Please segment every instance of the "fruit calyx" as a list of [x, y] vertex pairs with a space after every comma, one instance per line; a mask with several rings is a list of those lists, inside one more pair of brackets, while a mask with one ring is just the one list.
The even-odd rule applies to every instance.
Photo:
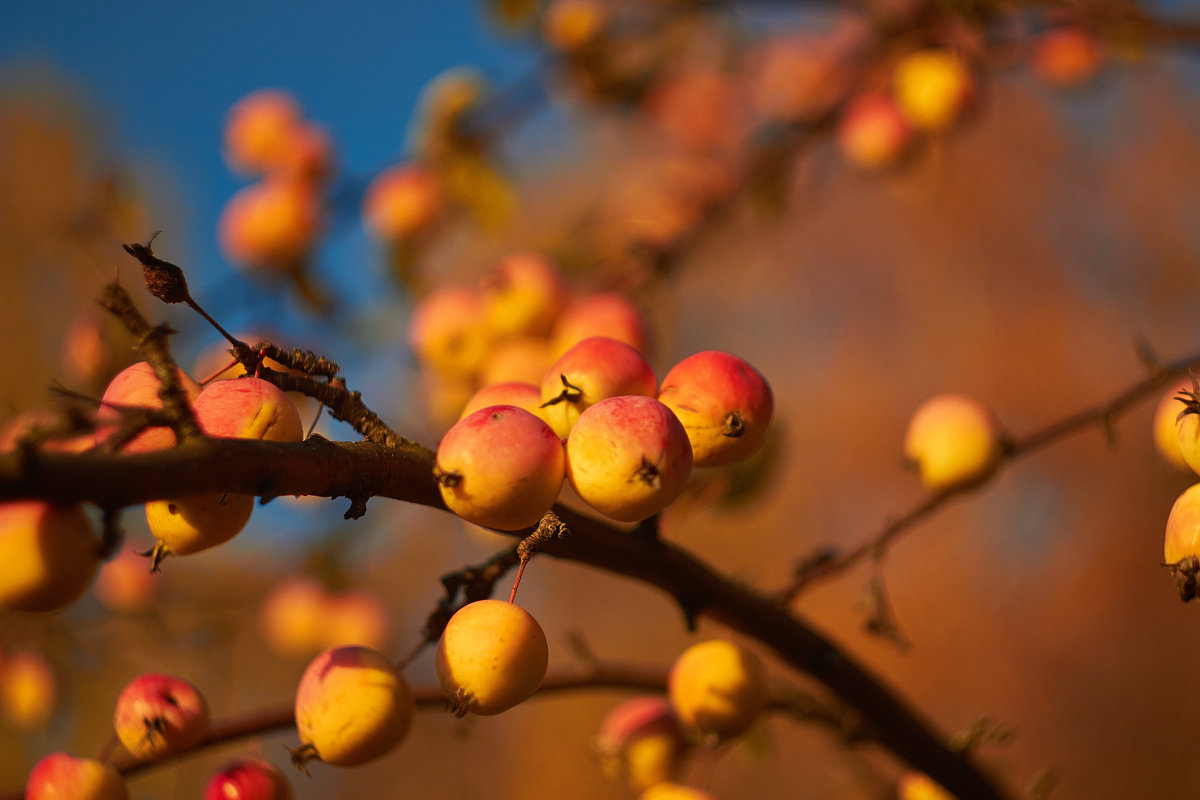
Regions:
[[455, 471], [444, 471], [435, 465], [434, 472], [436, 481], [442, 486], [449, 488], [454, 488], [462, 484], [463, 478], [463, 474]]
[[740, 438], [745, 432], [746, 427], [745, 422], [741, 414], [735, 411], [730, 413], [725, 419], [722, 435], [729, 438]]
[[565, 375], [560, 373], [560, 379], [564, 387], [560, 394], [540, 404], [539, 408], [543, 408], [565, 402], [576, 403], [582, 398], [583, 390], [569, 382]]
[[170, 549], [163, 541], [156, 541], [155, 546], [143, 551], [136, 551], [139, 556], [145, 557], [150, 559], [150, 572], [152, 574], [161, 572], [161, 564], [166, 557], [173, 554]]
[[1175, 578], [1177, 588], [1181, 601], [1186, 603], [1194, 599], [1197, 593], [1197, 578], [1200, 573], [1200, 560], [1194, 555], [1189, 555], [1177, 562], [1162, 565], [1168, 569]]
[[306, 743], [294, 748], [287, 747], [292, 762], [297, 768], [301, 772], [305, 775], [311, 777], [311, 774], [307, 766], [310, 761], [317, 760], [321, 760], [317, 749], [311, 744]]
[[629, 478], [630, 482], [640, 480], [656, 489], [660, 487], [661, 483], [659, 468], [645, 456], [643, 454], [640, 468]]

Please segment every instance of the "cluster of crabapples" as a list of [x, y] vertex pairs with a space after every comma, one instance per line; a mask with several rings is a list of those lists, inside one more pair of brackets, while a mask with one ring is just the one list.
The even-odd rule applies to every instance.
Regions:
[[[1194, 377], [1176, 382], [1162, 397], [1155, 412], [1153, 427], [1155, 445], [1166, 460], [1181, 471], [1200, 475], [1200, 389]], [[1195, 598], [1197, 577], [1200, 573], [1200, 483], [1188, 487], [1175, 501], [1167, 517], [1164, 546], [1164, 563], [1175, 575], [1181, 599], [1186, 602]]]

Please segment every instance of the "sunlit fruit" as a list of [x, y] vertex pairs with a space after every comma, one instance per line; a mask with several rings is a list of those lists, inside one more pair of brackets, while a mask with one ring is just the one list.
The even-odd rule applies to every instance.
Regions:
[[601, 400], [621, 395], [641, 395], [651, 397], [657, 395], [658, 383], [653, 370], [641, 353], [628, 344], [608, 337], [596, 336], [582, 340], [565, 352], [545, 373], [541, 381], [542, 409], [541, 414], [559, 437], [566, 438], [583, 411]]
[[54, 506], [41, 501], [0, 502], [0, 565], [0, 608], [15, 611], [45, 612], [61, 609], [73, 602], [86, 591], [100, 564], [100, 542], [81, 506]]
[[873, 92], [858, 96], [848, 104], [843, 112], [837, 129], [836, 140], [839, 150], [847, 161], [857, 167], [868, 170], [880, 169], [896, 164], [907, 152], [913, 140], [912, 128], [890, 95], [885, 92]]
[[127, 613], [147, 608], [159, 584], [157, 578], [148, 571], [144, 558], [131, 548], [123, 548], [116, 556], [101, 566], [93, 587], [93, 594], [103, 606], [114, 612]]
[[[138, 407], [161, 409], [164, 404], [159, 394], [161, 386], [153, 367], [147, 362], [137, 362], [118, 373], [109, 383], [101, 399], [100, 407], [97, 413], [96, 443], [100, 444], [107, 440], [117, 429], [121, 414], [120, 407]], [[122, 451], [134, 453], [163, 449], [174, 445], [176, 441], [175, 433], [167, 426], [151, 426], [124, 444]], [[200, 385], [178, 369], [177, 376], [188, 402], [194, 401], [201, 391]]]
[[57, 695], [57, 683], [54, 672], [49, 662], [38, 653], [28, 650], [15, 650], [7, 653], [0, 653], [0, 712], [11, 724], [21, 729], [32, 729], [44, 725], [49, 719], [54, 709]]
[[226, 764], [208, 780], [204, 790], [203, 800], [291, 800], [293, 793], [290, 784], [280, 771], [268, 762], [254, 758], [242, 758]]
[[1169, 513], [1166, 526], [1164, 553], [1164, 563], [1175, 564], [1190, 556], [1200, 557], [1200, 484], [1195, 484], [1184, 491], [1175, 501]]
[[713, 795], [696, 788], [672, 782], [664, 782], [648, 787], [643, 793], [639, 795], [638, 800], [715, 800]]
[[995, 469], [1002, 455], [1002, 442], [999, 424], [989, 409], [977, 400], [963, 394], [949, 393], [932, 397], [920, 405], [909, 422], [904, 441], [904, 456], [917, 467], [922, 481], [928, 487], [938, 489], [969, 484], [984, 479]]
[[28, 775], [25, 787], [25, 800], [128, 800], [129, 794], [125, 783], [120, 774], [113, 766], [94, 759], [76, 757], [64, 752], [53, 752], [38, 761]]
[[901, 776], [897, 785], [897, 800], [955, 800], [955, 797], [928, 776], [922, 773], [910, 771]]
[[893, 72], [893, 93], [901, 112], [914, 128], [926, 131], [939, 131], [947, 128], [960, 118], [973, 96], [975, 80], [966, 62], [960, 55], [945, 49], [931, 48], [912, 52], [898, 62]]
[[179, 556], [200, 552], [227, 542], [243, 530], [251, 517], [255, 502], [255, 496], [228, 492], [211, 492], [166, 500], [150, 501], [145, 504], [145, 513], [148, 526], [155, 538], [161, 553]]
[[438, 644], [436, 655], [436, 671], [440, 685], [450, 701], [454, 714], [461, 717], [468, 713], [491, 715], [499, 714], [525, 700], [537, 690], [545, 676], [548, 664], [548, 645], [541, 627], [530, 613], [515, 604], [495, 599], [486, 599], [468, 604], [455, 613], [448, 623]]
[[310, 182], [277, 174], [241, 189], [227, 202], [218, 220], [218, 238], [222, 253], [234, 264], [251, 268], [290, 269], [314, 246], [321, 221], [320, 199], [315, 188]]
[[376, 176], [367, 187], [363, 202], [363, 220], [367, 229], [384, 241], [397, 242], [429, 232], [443, 215], [446, 203], [441, 186], [433, 171], [419, 164], [406, 164], [385, 169]]
[[556, 321], [551, 334], [551, 348], [553, 353], [560, 355], [582, 340], [594, 336], [603, 336], [624, 342], [640, 352], [646, 353], [649, 342], [649, 326], [642, 311], [627, 296], [614, 292], [596, 292], [579, 296], [566, 305]]
[[460, 419], [482, 408], [494, 405], [511, 405], [524, 409], [538, 416], [541, 399], [540, 388], [534, 384], [518, 381], [503, 381], [485, 385], [468, 400], [461, 413]]
[[244, 96], [231, 106], [226, 117], [224, 131], [224, 153], [229, 166], [237, 172], [248, 175], [261, 174], [277, 168], [283, 163], [292, 129], [300, 123], [301, 113], [299, 105], [290, 93], [277, 89], [260, 89]]
[[1034, 39], [1029, 65], [1038, 78], [1055, 87], [1070, 88], [1084, 85], [1096, 75], [1104, 58], [1100, 42], [1096, 34], [1090, 30], [1076, 25], [1058, 25], [1043, 32]]
[[605, 715], [595, 741], [596, 750], [605, 773], [611, 778], [621, 780], [634, 789], [643, 789], [672, 779], [688, 746], [672, 708], [664, 697], [657, 695], [643, 695], [623, 701]]
[[410, 319], [407, 333], [410, 346], [421, 363], [444, 375], [455, 377], [472, 376], [476, 374], [487, 356], [491, 337], [484, 320], [484, 305], [481, 295], [473, 288], [450, 286], [433, 291], [417, 304]]
[[124, 687], [118, 696], [113, 721], [115, 731], [122, 744], [135, 757], [150, 760], [185, 751], [200, 742], [209, 731], [210, 719], [208, 704], [198, 689], [188, 681], [173, 675], [158, 673], [146, 673], [135, 678]]
[[566, 287], [557, 269], [546, 257], [534, 252], [516, 252], [503, 257], [480, 281], [480, 291], [483, 297], [485, 318], [492, 334], [498, 337], [516, 335], [547, 335], [565, 301]]
[[1180, 398], [1181, 393], [1190, 390], [1192, 386], [1191, 379], [1183, 379], [1170, 386], [1162, 395], [1154, 413], [1152, 426], [1153, 440], [1156, 449], [1167, 463], [1181, 470], [1190, 470], [1180, 451], [1181, 446], [1178, 429], [1179, 415], [1186, 407]]
[[761, 712], [766, 700], [766, 684], [762, 664], [752, 652], [731, 642], [723, 640], [707, 640], [690, 646], [673, 663], [669, 676], [669, 696], [671, 704], [682, 724], [702, 735], [713, 735], [723, 738], [735, 737], [748, 730]]

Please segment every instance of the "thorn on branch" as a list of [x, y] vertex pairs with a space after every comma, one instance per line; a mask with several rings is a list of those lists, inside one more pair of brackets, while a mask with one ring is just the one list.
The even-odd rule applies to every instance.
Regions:
[[877, 572], [871, 578], [865, 588], [863, 601], [869, 610], [869, 614], [863, 625], [865, 631], [892, 644], [902, 652], [907, 651], [911, 645], [900, 629], [891, 607], [881, 575]]

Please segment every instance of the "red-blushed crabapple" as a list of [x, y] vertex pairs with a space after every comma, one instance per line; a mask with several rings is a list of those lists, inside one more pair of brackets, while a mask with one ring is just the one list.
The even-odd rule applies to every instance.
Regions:
[[641, 310], [625, 295], [615, 292], [595, 292], [579, 296], [568, 302], [560, 314], [551, 333], [551, 352], [557, 356], [564, 353], [580, 341], [593, 336], [603, 336], [624, 342], [640, 352], [646, 353], [649, 343], [648, 324]]
[[480, 281], [479, 290], [483, 298], [486, 323], [494, 337], [521, 335], [546, 336], [565, 303], [566, 288], [558, 269], [546, 257], [534, 252], [516, 252], [501, 258]]
[[494, 715], [509, 709], [531, 696], [541, 685], [548, 667], [548, 646], [543, 630], [534, 617], [515, 603], [494, 599], [485, 599], [464, 605], [449, 620], [438, 643], [435, 662], [439, 684], [449, 700], [455, 716], [461, 717], [467, 714]]
[[608, 712], [603, 719], [594, 744], [603, 770], [609, 778], [622, 781], [637, 791], [670, 780], [675, 776], [688, 745], [670, 704], [663, 697], [656, 695], [642, 695], [623, 701]]
[[649, 787], [638, 796], [638, 800], [715, 800], [714, 796], [707, 792], [682, 784], [671, 782], [662, 782]]
[[460, 419], [488, 406], [497, 405], [510, 405], [524, 409], [535, 415], [540, 415], [541, 394], [539, 387], [533, 384], [520, 381], [504, 381], [485, 385], [468, 400], [460, 415]]
[[476, 374], [487, 357], [491, 338], [485, 325], [483, 299], [474, 288], [449, 286], [435, 290], [423, 298], [414, 309], [407, 330], [409, 344], [419, 361], [440, 374], [453, 377], [468, 377]]
[[131, 680], [118, 695], [113, 721], [114, 729], [119, 740], [132, 755], [140, 759], [152, 760], [187, 750], [200, 742], [210, 730], [210, 715], [207, 701], [195, 686], [183, 678], [163, 673], [145, 673]]
[[486, 406], [466, 416], [450, 428], [440, 442], [436, 453], [435, 470], [442, 499], [455, 514], [473, 523], [502, 530], [516, 530], [535, 525], [550, 508], [561, 490], [565, 474], [564, 454], [560, 438], [543, 420], [524, 409], [509, 405]]
[[301, 109], [291, 93], [276, 89], [261, 89], [243, 96], [231, 106], [226, 116], [224, 128], [224, 155], [229, 166], [236, 172], [246, 175], [262, 174], [278, 168], [284, 161], [291, 130], [301, 122]]
[[54, 506], [42, 501], [13, 501], [0, 504], [0, 565], [0, 608], [12, 611], [47, 612], [61, 609], [78, 599], [88, 588], [100, 564], [100, 542], [81, 506]]
[[291, 785], [279, 770], [268, 762], [255, 758], [241, 758], [226, 764], [208, 780], [204, 790], [203, 800], [290, 800], [293, 796]]
[[1184, 491], [1175, 501], [1169, 513], [1166, 525], [1164, 552], [1164, 563], [1170, 565], [1177, 564], [1189, 557], [1200, 557], [1200, 484], [1195, 484]]
[[603, 399], [624, 395], [656, 396], [658, 387], [657, 379], [652, 368], [640, 352], [628, 344], [609, 337], [595, 336], [582, 340], [567, 351], [545, 372], [541, 382], [541, 415], [559, 437], [566, 438], [583, 411]]
[[241, 189], [228, 200], [218, 220], [218, 239], [221, 251], [234, 265], [272, 270], [287, 270], [299, 262], [315, 243], [321, 222], [321, 204], [316, 188], [309, 182], [281, 175], [275, 175]]
[[836, 141], [839, 150], [847, 162], [857, 167], [868, 170], [882, 169], [896, 164], [908, 151], [913, 141], [913, 130], [893, 99], [887, 92], [878, 91], [863, 94], [852, 100], [843, 111], [837, 128]]
[[35, 651], [18, 650], [0, 654], [0, 713], [19, 729], [32, 729], [44, 725], [49, 719], [54, 709], [57, 695], [57, 683], [54, 672], [49, 662]]
[[963, 57], [946, 49], [931, 48], [914, 51], [902, 58], [896, 65], [893, 72], [893, 93], [900, 111], [913, 127], [922, 131], [940, 131], [949, 127], [959, 119], [972, 100], [975, 92], [975, 79]]
[[1030, 67], [1037, 77], [1048, 84], [1061, 88], [1071, 88], [1084, 85], [1094, 77], [1100, 68], [1103, 58], [1100, 41], [1094, 32], [1076, 25], [1060, 25], [1046, 30], [1034, 39], [1030, 56]]
[[280, 162], [276, 168], [278, 174], [294, 179], [317, 184], [326, 182], [332, 178], [335, 172], [334, 146], [328, 131], [322, 126], [316, 123], [304, 120], [291, 127], [286, 136], [280, 155]]
[[766, 700], [766, 682], [763, 666], [755, 654], [732, 642], [723, 640], [707, 640], [690, 646], [673, 663], [668, 680], [669, 700], [682, 725], [702, 736], [716, 736], [722, 739], [736, 737], [749, 729], [762, 711]]
[[639, 522], [663, 509], [679, 495], [691, 474], [693, 463], [692, 447], [682, 424], [671, 409], [654, 398], [637, 395], [623, 395], [602, 400], [583, 411], [566, 442], [567, 477], [576, 493], [589, 505], [612, 519], [624, 522]]
[[897, 800], [955, 800], [955, 796], [950, 793], [932, 779], [923, 773], [910, 771], [901, 776], [897, 784]]
[[304, 426], [294, 403], [287, 393], [266, 380], [248, 376], [212, 382], [202, 390], [193, 403], [196, 419], [206, 434], [218, 438], [243, 438], [282, 442], [300, 442], [304, 437]]
[[679, 62], [679, 66], [661, 70], [645, 96], [644, 109], [647, 118], [667, 142], [688, 153], [718, 154], [727, 152], [742, 142], [749, 128], [748, 118], [741, 93], [732, 73], [713, 66]]
[[[160, 410], [164, 406], [159, 394], [161, 385], [151, 365], [143, 361], [129, 366], [113, 377], [102, 396], [97, 414], [95, 444], [102, 444], [116, 431], [121, 413], [119, 407], [140, 407]], [[153, 426], [145, 429], [122, 447], [123, 452], [137, 453], [163, 449], [173, 446], [176, 441], [175, 433], [167, 426]], [[193, 402], [200, 393], [202, 387], [179, 369], [177, 374], [184, 393], [189, 402]]]
[[362, 214], [365, 227], [374, 235], [387, 242], [395, 243], [425, 234], [432, 230], [445, 213], [446, 200], [438, 178], [432, 170], [420, 164], [413, 163], [386, 168], [369, 183], [364, 196]]
[[359, 645], [378, 650], [388, 646], [390, 627], [389, 614], [378, 596], [365, 590], [357, 589], [328, 595], [318, 630], [326, 646]]
[[1190, 378], [1178, 380], [1163, 393], [1158, 403], [1153, 417], [1152, 432], [1155, 448], [1167, 463], [1180, 470], [1185, 471], [1190, 469], [1182, 454], [1178, 429], [1179, 415], [1185, 408], [1185, 404], [1180, 398], [1181, 393], [1189, 391], [1192, 387], [1192, 382]]
[[348, 645], [325, 650], [312, 660], [301, 677], [296, 693], [294, 711], [298, 733], [305, 746], [294, 757], [301, 764], [313, 757], [333, 766], [356, 766], [383, 756], [401, 743], [409, 731], [415, 710], [415, 699], [406, 681], [384, 655], [367, 647]]
[[515, 381], [525, 382], [539, 385], [546, 371], [554, 361], [549, 342], [543, 337], [520, 335], [501, 339], [493, 342], [488, 355], [479, 372], [478, 379], [481, 386], [497, 383]]
[[922, 481], [928, 487], [938, 489], [969, 484], [985, 479], [999, 463], [1003, 450], [1000, 427], [991, 411], [974, 398], [959, 393], [945, 393], [928, 399], [917, 408], [908, 425], [904, 442], [904, 457], [917, 467]]
[[672, 410], [682, 423], [692, 447], [695, 466], [705, 467], [732, 463], [747, 458], [759, 449], [764, 440], [773, 415], [773, 396], [769, 383], [752, 365], [737, 356], [721, 351], [702, 351], [685, 358], [672, 367], [664, 377], [657, 398]]
[[[26, 437], [56, 429], [63, 424], [63, 415], [48, 408], [36, 408], [20, 411], [0, 426], [0, 454], [14, 451]], [[91, 448], [95, 443], [94, 432], [89, 431], [78, 435], [50, 438], [37, 442], [37, 447], [45, 451], [62, 452], [82, 452]], [[541, 371], [537, 374], [540, 380]]]
[[552, 48], [565, 53], [574, 53], [596, 42], [602, 35], [609, 19], [609, 10], [602, 0], [552, 0], [545, 9], [541, 21], [541, 28], [544, 39]]
[[27, 778], [25, 788], [24, 800], [129, 800], [129, 795], [125, 782], [115, 767], [97, 760], [76, 757], [64, 752], [54, 752], [45, 756], [34, 765]]
[[329, 593], [321, 582], [306, 576], [290, 576], [282, 580], [271, 589], [260, 605], [258, 615], [258, 627], [268, 645], [275, 654], [287, 657], [310, 656], [323, 649], [322, 626]]
[[146, 568], [144, 558], [132, 549], [124, 548], [115, 557], [101, 566], [92, 589], [94, 596], [103, 606], [111, 611], [122, 613], [134, 612], [146, 608], [159, 586], [157, 579]]

